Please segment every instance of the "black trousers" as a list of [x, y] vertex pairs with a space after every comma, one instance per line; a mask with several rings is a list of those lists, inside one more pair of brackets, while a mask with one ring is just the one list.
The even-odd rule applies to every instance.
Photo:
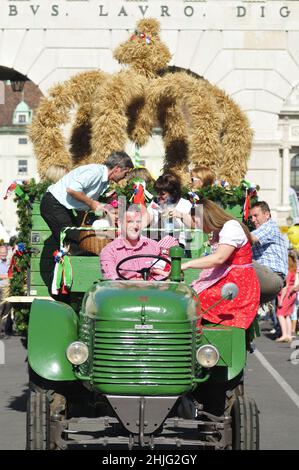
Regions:
[[[46, 192], [43, 197], [41, 201], [40, 207], [40, 211], [42, 216], [48, 225], [57, 244], [57, 248], [61, 247], [60, 246], [60, 233], [63, 228], [70, 226], [78, 226], [78, 222], [76, 217], [74, 215], [72, 210], [66, 208], [61, 204], [57, 200], [50, 192]], [[70, 244], [72, 250], [78, 250], [78, 243], [79, 231], [73, 230], [67, 231], [66, 242]]]

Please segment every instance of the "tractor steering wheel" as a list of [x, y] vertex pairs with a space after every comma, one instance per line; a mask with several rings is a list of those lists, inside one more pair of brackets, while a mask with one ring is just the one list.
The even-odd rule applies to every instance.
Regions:
[[[141, 274], [143, 280], [148, 280], [149, 278], [151, 268], [160, 260], [161, 260], [169, 264], [169, 260], [165, 258], [158, 255], [154, 255], [148, 254], [145, 255], [140, 254], [136, 255], [133, 255], [125, 258], [118, 263], [116, 267], [116, 271], [118, 275], [121, 279], [128, 280], [130, 280], [120, 273], [120, 271], [134, 272], [140, 274]], [[138, 259], [139, 258], [153, 258], [157, 260], [151, 265], [152, 266], [141, 268], [143, 269], [138, 270], [121, 268], [121, 265], [127, 261], [134, 259]], [[163, 281], [169, 278], [166, 276], [161, 279], [159, 279], [159, 281]]]

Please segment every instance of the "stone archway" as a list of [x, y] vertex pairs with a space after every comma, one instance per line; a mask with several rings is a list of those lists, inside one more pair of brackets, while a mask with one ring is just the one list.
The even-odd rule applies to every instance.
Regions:
[[28, 77], [19, 72], [12, 68], [10, 68], [3, 66], [0, 65], [0, 80], [2, 81], [6, 81], [8, 80], [12, 82], [17, 82], [17, 81], [21, 82], [25, 82], [29, 80]]

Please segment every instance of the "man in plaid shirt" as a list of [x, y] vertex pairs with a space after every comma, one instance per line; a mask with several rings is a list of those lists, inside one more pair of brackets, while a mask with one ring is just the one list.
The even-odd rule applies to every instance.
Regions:
[[261, 292], [261, 304], [274, 299], [279, 292], [283, 288], [288, 270], [288, 250], [287, 243], [280, 231], [278, 225], [272, 220], [269, 206], [266, 202], [261, 201], [254, 204], [250, 210], [250, 214], [252, 221], [256, 228], [251, 234], [253, 241], [253, 264], [260, 282]]

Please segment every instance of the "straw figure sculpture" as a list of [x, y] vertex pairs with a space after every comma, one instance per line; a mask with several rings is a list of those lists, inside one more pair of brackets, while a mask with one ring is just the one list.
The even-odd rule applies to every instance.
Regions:
[[[128, 67], [115, 74], [110, 74], [100, 71], [91, 71], [78, 74], [63, 83], [53, 87], [49, 92], [49, 97], [43, 98], [31, 124], [29, 132], [38, 161], [39, 174], [45, 178], [49, 169], [56, 168], [59, 174], [76, 166], [89, 163], [102, 163], [111, 152], [124, 149], [128, 139], [141, 147], [145, 145], [152, 134], [154, 127], [161, 126], [165, 152], [163, 170], [173, 171], [180, 175], [184, 182], [187, 165], [204, 165], [210, 167], [219, 179], [224, 179], [233, 184], [237, 184], [245, 176], [252, 140], [252, 133], [247, 118], [235, 102], [221, 90], [192, 72], [168, 66], [171, 55], [166, 45], [162, 43], [159, 35], [160, 29], [159, 22], [154, 19], [143, 19], [138, 22], [136, 31], [128, 40], [118, 46], [114, 52], [114, 59]], [[67, 125], [72, 125], [70, 140], [66, 141], [62, 128]]]

